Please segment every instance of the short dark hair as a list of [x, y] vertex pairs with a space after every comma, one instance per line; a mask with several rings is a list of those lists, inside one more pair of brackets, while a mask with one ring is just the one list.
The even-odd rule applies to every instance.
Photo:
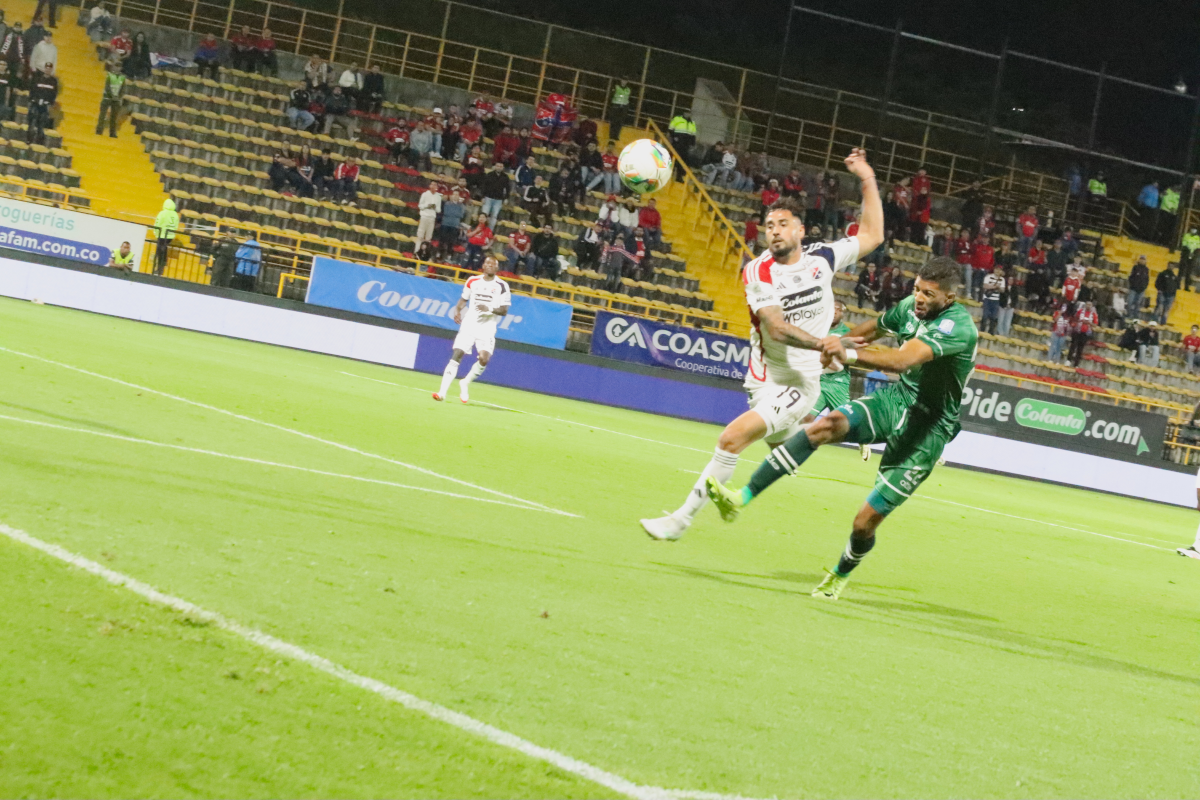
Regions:
[[777, 211], [787, 211], [803, 223], [805, 213], [805, 209], [796, 198], [788, 196], [783, 196], [774, 201], [767, 209], [767, 214]]
[[939, 256], [931, 259], [919, 268], [917, 274], [920, 279], [931, 282], [937, 283], [940, 289], [947, 292], [951, 292], [957, 289], [961, 283], [961, 265], [951, 258], [944, 256]]

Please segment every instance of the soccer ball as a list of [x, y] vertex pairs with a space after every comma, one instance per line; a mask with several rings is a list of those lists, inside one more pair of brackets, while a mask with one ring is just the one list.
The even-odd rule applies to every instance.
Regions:
[[651, 139], [639, 139], [626, 146], [620, 154], [618, 162], [618, 173], [623, 184], [633, 192], [639, 194], [648, 194], [663, 188], [672, 178], [673, 161], [669, 152], [664, 146]]

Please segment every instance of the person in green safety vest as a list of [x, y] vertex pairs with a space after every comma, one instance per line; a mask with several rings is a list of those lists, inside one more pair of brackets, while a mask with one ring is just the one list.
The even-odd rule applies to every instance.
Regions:
[[1180, 193], [1177, 187], [1171, 186], [1163, 190], [1160, 201], [1160, 214], [1158, 236], [1157, 241], [1173, 246], [1176, 233], [1175, 229], [1180, 199]]
[[1180, 273], [1179, 290], [1190, 291], [1190, 282], [1192, 273], [1196, 266], [1196, 261], [1200, 253], [1200, 235], [1196, 227], [1192, 227], [1181, 239]]
[[1088, 182], [1087, 188], [1088, 210], [1090, 214], [1103, 216], [1105, 204], [1107, 197], [1107, 186], [1103, 171], [1098, 171]]
[[[670, 140], [672, 145], [682, 160], [689, 160], [691, 149], [695, 146], [697, 139], [697, 128], [689, 108], [680, 112], [670, 121], [668, 131]], [[682, 173], [681, 165], [676, 164], [676, 178], [680, 177]]]
[[610, 131], [609, 136], [610, 140], [618, 141], [623, 125], [627, 123], [632, 90], [626, 78], [621, 77], [614, 88], [610, 99], [609, 112]]
[[162, 275], [167, 264], [169, 246], [175, 237], [179, 222], [179, 217], [173, 200], [168, 199], [163, 202], [162, 209], [155, 219], [154, 228], [156, 239], [156, 247], [154, 275]]

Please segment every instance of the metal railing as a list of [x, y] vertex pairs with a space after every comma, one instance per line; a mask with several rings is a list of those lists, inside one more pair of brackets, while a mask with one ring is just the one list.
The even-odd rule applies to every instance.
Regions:
[[[729, 125], [721, 137], [785, 160], [829, 168], [836, 153], [866, 146], [877, 138], [865, 130], [879, 107], [877, 98], [791, 80], [787, 91], [804, 98], [814, 114], [804, 118], [771, 111], [764, 81], [773, 84], [774, 76], [763, 72], [547, 24], [539, 53], [518, 53], [449, 38], [452, 12], [487, 15], [512, 26], [542, 25], [515, 16], [446, 2], [440, 32], [419, 32], [318, 11], [275, 0], [116, 0], [116, 15], [126, 19], [226, 37], [243, 25], [270, 28], [281, 50], [304, 56], [314, 55], [344, 63], [377, 63], [386, 73], [476, 92], [487, 92], [532, 105], [551, 90], [568, 94], [583, 115], [606, 117], [617, 70], [607, 71], [555, 61], [551, 54], [584, 60], [588, 48], [568, 46], [586, 38], [629, 53], [628, 64], [640, 66], [640, 76], [631, 78], [633, 126], [644, 127], [649, 120], [664, 126], [679, 110], [694, 106], [694, 89], [667, 85], [670, 64], [686, 64], [694, 77], [709, 76], [738, 91], [726, 110]], [[1067, 207], [1067, 182], [1062, 178], [1018, 167], [1014, 156], [1004, 164], [930, 145], [942, 132], [978, 141], [981, 150], [987, 128], [976, 121], [892, 103], [888, 113], [910, 136], [879, 137], [880, 148], [871, 155], [885, 184], [924, 166], [937, 194], [953, 195], [979, 177], [990, 181], [1015, 204], [1035, 203], [1046, 208]], [[1096, 224], [1107, 232], [1119, 232], [1120, 216], [1108, 214]], [[493, 29], [487, 40], [502, 41]]]

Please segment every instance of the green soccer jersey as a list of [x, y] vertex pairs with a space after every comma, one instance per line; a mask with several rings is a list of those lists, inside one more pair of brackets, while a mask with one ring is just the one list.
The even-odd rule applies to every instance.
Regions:
[[952, 430], [957, 432], [962, 392], [975, 366], [978, 332], [975, 324], [967, 309], [958, 303], [952, 304], [935, 317], [927, 320], [918, 319], [914, 311], [915, 297], [909, 296], [885, 313], [878, 321], [878, 329], [894, 336], [901, 345], [915, 338], [927, 344], [933, 350], [934, 360], [908, 370], [901, 376], [900, 383], [914, 399], [914, 408], [924, 412]]
[[[837, 372], [824, 373], [821, 375], [820, 382], [823, 388], [830, 385], [840, 386], [844, 384], [848, 389], [850, 382], [850, 373], [848, 369], [843, 369]], [[829, 335], [844, 337], [850, 333], [851, 328], [843, 323], [830, 330]]]

